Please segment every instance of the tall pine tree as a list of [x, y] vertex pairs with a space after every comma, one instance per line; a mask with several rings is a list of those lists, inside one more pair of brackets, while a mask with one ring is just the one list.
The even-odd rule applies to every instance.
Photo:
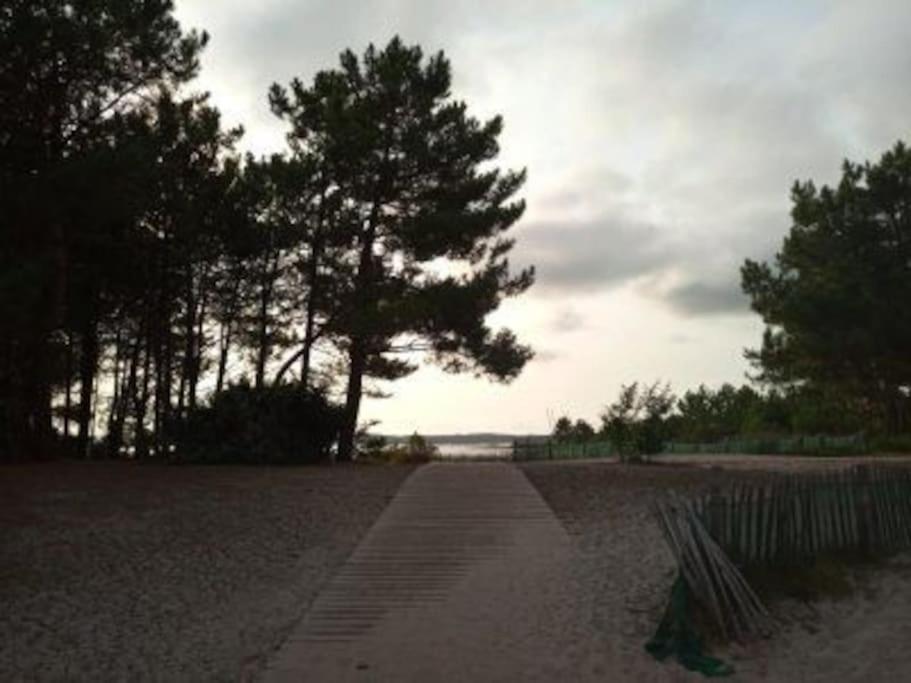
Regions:
[[469, 115], [465, 104], [451, 98], [451, 65], [442, 52], [426, 59], [420, 49], [395, 38], [381, 51], [370, 45], [361, 59], [350, 51], [342, 53], [338, 69], [318, 73], [310, 87], [295, 79], [287, 90], [275, 84], [269, 93], [274, 112], [291, 124], [290, 140], [300, 152], [314, 156], [322, 166], [330, 184], [355, 216], [332, 227], [337, 231], [350, 231], [350, 257], [355, 273], [342, 294], [333, 327], [348, 360], [345, 423], [339, 446], [339, 459], [351, 458], [365, 376], [396, 380], [415, 370], [414, 358], [401, 352], [423, 352], [451, 372], [471, 371], [505, 381], [515, 378], [533, 353], [508, 330], [493, 331], [484, 320], [507, 297], [518, 295], [533, 283], [533, 269], [511, 274], [507, 258], [514, 241], [505, 235], [524, 212], [524, 202], [514, 198], [525, 179], [525, 172], [501, 171], [492, 164], [499, 151], [497, 140], [503, 126], [500, 116], [483, 122]]

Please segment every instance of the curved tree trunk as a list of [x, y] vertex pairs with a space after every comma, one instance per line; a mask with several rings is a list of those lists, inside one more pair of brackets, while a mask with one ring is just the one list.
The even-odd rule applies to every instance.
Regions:
[[366, 348], [362, 341], [354, 339], [349, 354], [350, 365], [343, 424], [339, 439], [337, 462], [347, 462], [353, 460], [358, 417], [362, 393], [363, 377], [366, 366], [367, 357]]

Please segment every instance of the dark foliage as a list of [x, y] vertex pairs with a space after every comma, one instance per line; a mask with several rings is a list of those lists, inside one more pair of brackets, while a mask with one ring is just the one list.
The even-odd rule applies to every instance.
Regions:
[[[207, 385], [217, 394], [245, 378], [258, 390], [285, 384], [338, 389], [347, 376], [346, 419], [341, 452], [349, 456], [365, 378], [397, 379], [413, 371], [421, 352], [453, 371], [471, 371], [505, 381], [515, 377], [532, 354], [507, 330], [490, 330], [484, 320], [505, 297], [517, 295], [532, 283], [531, 270], [511, 275], [505, 258], [513, 243], [503, 234], [521, 215], [525, 204], [513, 198], [526, 176], [493, 169], [501, 119], [480, 123], [449, 97], [450, 67], [442, 53], [425, 60], [421, 50], [395, 39], [381, 51], [371, 46], [360, 59], [345, 51], [338, 71], [321, 72], [308, 89], [295, 80], [289, 93], [273, 87], [270, 99], [276, 114], [292, 125], [287, 152], [261, 160], [235, 151], [243, 130], [226, 130], [206, 94], [185, 95], [181, 87], [196, 75], [207, 35], [179, 27], [171, 0], [13, 1], [0, 8], [0, 320], [0, 459], [45, 457], [56, 451], [88, 458], [103, 436], [109, 456], [172, 457], [174, 426], [195, 419]], [[426, 265], [449, 262], [460, 276], [446, 276]]]
[[[668, 386], [656, 382], [650, 385], [638, 383], [622, 386], [617, 399], [605, 408], [601, 416], [600, 437], [611, 442], [622, 457], [660, 453], [671, 444], [674, 452], [686, 452], [687, 448], [697, 447], [703, 452], [725, 452], [724, 448], [748, 447], [751, 453], [792, 453], [837, 454], [866, 452], [871, 448], [877, 451], [907, 451], [907, 440], [898, 435], [867, 438], [868, 428], [872, 421], [869, 405], [852, 397], [810, 385], [758, 391], [746, 385], [740, 387], [724, 384], [715, 390], [702, 385], [676, 398]], [[557, 420], [551, 436], [558, 443], [582, 444], [592, 439], [594, 430], [583, 420], [572, 421], [567, 415]]]
[[[489, 165], [496, 159], [503, 122], [499, 116], [483, 122], [469, 115], [465, 104], [450, 97], [451, 67], [442, 52], [426, 58], [419, 46], [408, 46], [395, 37], [383, 50], [370, 45], [361, 58], [349, 50], [341, 55], [338, 69], [319, 72], [309, 87], [295, 79], [287, 90], [275, 84], [269, 93], [274, 112], [291, 124], [290, 139], [298, 157], [317, 160], [327, 186], [344, 198], [347, 212], [330, 219], [335, 231], [349, 237], [340, 241], [346, 262], [354, 264], [348, 286], [340, 289], [339, 309], [331, 328], [347, 358], [346, 422], [339, 449], [342, 459], [352, 455], [364, 378], [400, 379], [417, 369], [412, 359], [393, 357], [404, 352], [422, 352], [449, 372], [469, 371], [507, 382], [516, 377], [533, 353], [508, 330], [493, 331], [484, 320], [505, 298], [518, 295], [533, 283], [533, 269], [511, 274], [507, 257], [514, 243], [506, 234], [523, 213], [526, 204], [515, 197], [525, 180], [525, 172], [503, 171]], [[441, 274], [438, 259], [456, 266]]]
[[242, 384], [231, 387], [216, 395], [210, 405], [196, 408], [174, 425], [175, 458], [178, 462], [264, 464], [309, 464], [328, 460], [338, 437], [343, 413], [341, 407], [330, 402], [322, 393], [293, 385], [256, 388]]
[[126, 223], [136, 219], [139, 208], [134, 192], [141, 152], [128, 138], [125, 121], [159, 90], [172, 88], [196, 75], [199, 54], [207, 39], [205, 34], [180, 31], [170, 0], [99, 0], [78, 4], [59, 0], [12, 0], [0, 9], [0, 286], [0, 317], [4, 322], [0, 343], [0, 426], [6, 423], [4, 455], [46, 456], [53, 447], [52, 400], [56, 388], [79, 375], [81, 412], [77, 416], [80, 444], [87, 451], [92, 410], [90, 406], [99, 354], [99, 321], [108, 303], [101, 298], [110, 247], [123, 235]]
[[906, 428], [911, 401], [911, 314], [906, 303], [911, 297], [911, 150], [899, 142], [876, 163], [844, 163], [841, 181], [836, 187], [817, 188], [812, 181], [795, 183], [792, 193], [792, 227], [773, 263], [745, 262], [742, 271], [742, 286], [767, 325], [761, 348], [747, 354], [761, 372], [761, 379], [781, 385], [809, 385], [828, 394], [838, 393], [866, 406], [880, 428], [895, 432]]
[[601, 433], [615, 445], [622, 457], [659, 453], [669, 436], [668, 427], [668, 418], [674, 406], [675, 398], [668, 384], [662, 385], [658, 382], [648, 385], [635, 383], [622, 386], [617, 401], [606, 407], [601, 417], [602, 423]]
[[556, 422], [552, 431], [552, 437], [556, 442], [582, 443], [590, 441], [594, 439], [596, 435], [595, 429], [586, 421], [582, 419], [577, 419], [574, 424], [568, 416], [562, 416]]

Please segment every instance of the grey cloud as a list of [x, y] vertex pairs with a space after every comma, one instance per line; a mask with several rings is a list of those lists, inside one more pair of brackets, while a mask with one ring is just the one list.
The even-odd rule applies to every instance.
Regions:
[[574, 332], [584, 327], [585, 322], [585, 318], [573, 308], [567, 308], [560, 312], [555, 318], [551, 326], [554, 331], [561, 332]]
[[732, 282], [721, 282], [691, 281], [670, 288], [662, 297], [663, 301], [677, 312], [685, 316], [695, 316], [741, 314], [752, 314], [749, 307], [749, 302], [736, 283]]
[[[769, 259], [789, 227], [788, 190], [794, 179], [835, 180], [842, 157], [872, 158], [906, 132], [911, 90], [901, 87], [911, 65], [907, 28], [911, 19], [911, 4], [888, 1], [728, 4], [667, 0], [646, 5], [521, 0], [409, 1], [224, 0], [214, 12], [210, 0], [177, 0], [189, 23], [210, 29], [213, 38], [204, 60], [204, 79], [228, 92], [228, 101], [243, 101], [242, 122], [260, 127], [275, 126], [264, 97], [267, 85], [335, 66], [338, 53], [347, 46], [359, 52], [369, 41], [380, 44], [396, 33], [433, 51], [444, 48], [454, 61], [456, 90], [505, 115], [508, 129], [532, 130], [516, 153], [519, 166], [530, 157], [530, 188], [550, 171], [546, 164], [562, 163], [560, 181], [570, 174], [573, 182], [560, 186], [542, 180], [539, 194], [530, 197], [530, 217], [516, 229], [515, 262], [538, 266], [538, 281], [529, 296], [559, 296], [604, 290], [648, 278], [674, 285], [646, 291], [685, 317], [746, 310], [735, 272], [744, 258]], [[567, 118], [539, 121], [535, 101], [550, 115]], [[585, 147], [571, 147], [577, 137]]]
[[546, 349], [535, 349], [535, 353], [534, 360], [537, 362], [547, 363], [552, 362], [560, 358], [561, 354], [552, 350]]
[[598, 221], [557, 223], [545, 222], [524, 225], [518, 236], [515, 258], [521, 265], [532, 264], [537, 268], [536, 291], [548, 294], [559, 294], [571, 291], [596, 291], [618, 285], [664, 267], [671, 262], [674, 252], [666, 237], [655, 226], [606, 217]]
[[[514, 259], [521, 265], [535, 264], [538, 275], [533, 294], [549, 297], [591, 293], [638, 282], [640, 293], [667, 306], [683, 317], [713, 316], [725, 314], [750, 313], [748, 303], [739, 287], [739, 269], [744, 259], [765, 260], [771, 259], [780, 242], [780, 228], [788, 222], [774, 211], [756, 209], [743, 219], [740, 230], [715, 243], [700, 241], [681, 242], [671, 229], [638, 223], [607, 215], [596, 221], [555, 223], [541, 222], [523, 226], [518, 236]], [[571, 307], [561, 311], [552, 322], [552, 330], [573, 331], [583, 322], [580, 315]]]

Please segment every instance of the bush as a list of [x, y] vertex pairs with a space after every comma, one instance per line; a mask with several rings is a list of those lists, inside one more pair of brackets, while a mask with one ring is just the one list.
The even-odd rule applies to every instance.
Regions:
[[635, 381], [632, 385], [621, 385], [620, 395], [614, 403], [607, 407], [601, 417], [602, 423], [602, 432], [616, 447], [623, 461], [638, 461], [642, 455], [647, 455], [661, 452], [667, 439], [669, 430], [668, 424], [669, 416], [676, 400], [668, 385], [661, 386], [659, 382], [641, 386]]
[[174, 427], [176, 459], [182, 462], [207, 463], [292, 464], [313, 463], [329, 459], [332, 448], [337, 441], [342, 422], [342, 408], [330, 402], [322, 393], [307, 390], [295, 385], [285, 385], [258, 389], [242, 384], [231, 387], [214, 397], [209, 405], [197, 409]]
[[416, 432], [404, 443], [389, 446], [383, 437], [368, 437], [364, 439], [359, 458], [372, 462], [380, 462], [392, 464], [419, 464], [429, 462], [439, 453], [437, 447]]

